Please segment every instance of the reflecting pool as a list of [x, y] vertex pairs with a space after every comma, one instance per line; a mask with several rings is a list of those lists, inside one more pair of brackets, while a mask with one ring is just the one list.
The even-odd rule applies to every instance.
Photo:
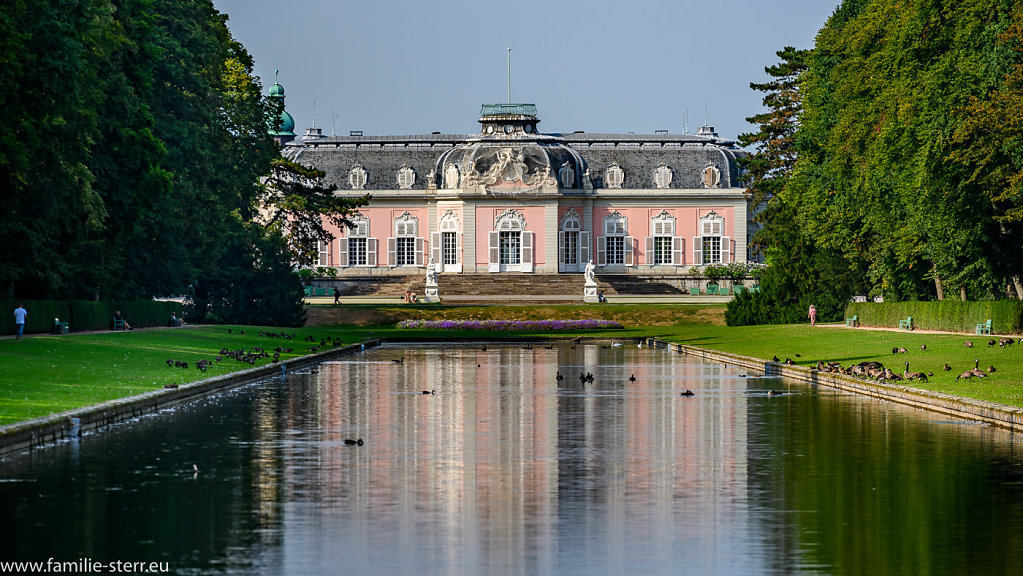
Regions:
[[194, 403], [36, 452], [0, 460], [0, 561], [162, 562], [175, 574], [1018, 574], [1023, 563], [1023, 466], [1019, 437], [1007, 431], [832, 390], [749, 375], [743, 369], [633, 345], [386, 346]]

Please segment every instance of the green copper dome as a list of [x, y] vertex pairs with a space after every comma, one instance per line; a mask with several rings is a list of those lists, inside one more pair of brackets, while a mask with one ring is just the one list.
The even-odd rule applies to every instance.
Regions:
[[286, 111], [282, 111], [280, 118], [281, 118], [280, 131], [276, 135], [294, 135], [295, 122], [292, 116]]
[[278, 71], [275, 68], [275, 83], [269, 88], [269, 97], [274, 100], [280, 102], [281, 109], [279, 127], [278, 131], [271, 131], [270, 134], [275, 137], [286, 136], [294, 137], [295, 122], [293, 118], [287, 111], [283, 109], [284, 99], [284, 88], [277, 80]]

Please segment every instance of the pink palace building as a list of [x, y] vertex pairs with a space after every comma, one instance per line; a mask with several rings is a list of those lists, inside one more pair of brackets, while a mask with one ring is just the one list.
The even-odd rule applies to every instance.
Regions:
[[[275, 133], [287, 158], [325, 171], [327, 181], [337, 186], [339, 195], [371, 195], [371, 202], [354, 214], [354, 228], [332, 230], [335, 240], [320, 246], [319, 266], [335, 269], [337, 278], [424, 274], [430, 259], [442, 275], [541, 275], [580, 274], [591, 259], [598, 274], [658, 278], [692, 275], [694, 266], [746, 261], [751, 209], [736, 160], [744, 154], [733, 140], [722, 139], [707, 125], [694, 135], [657, 131], [653, 134], [541, 133], [538, 128], [540, 120], [534, 104], [483, 104], [478, 134], [469, 135], [446, 134], [367, 136], [355, 131], [347, 136], [324, 136], [319, 128], [310, 128], [302, 138], [294, 138], [292, 118], [286, 115], [282, 131]], [[277, 83], [270, 91], [284, 97]]]

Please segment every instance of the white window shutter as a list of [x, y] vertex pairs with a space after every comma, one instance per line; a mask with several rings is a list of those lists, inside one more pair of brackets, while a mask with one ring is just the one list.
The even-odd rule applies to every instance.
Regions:
[[339, 238], [338, 265], [341, 267], [348, 267], [348, 238]]
[[559, 269], [560, 271], [560, 266], [564, 265], [565, 261], [564, 257], [565, 243], [565, 233], [559, 230], [558, 235], [558, 259]]
[[606, 236], [599, 236], [597, 240], [597, 266], [606, 266]]
[[533, 244], [534, 233], [532, 232], [525, 231], [521, 233], [522, 238], [521, 259], [521, 268], [522, 272], [532, 272], [534, 267], [534, 261], [533, 257], [534, 253]]
[[723, 236], [721, 240], [721, 263], [727, 263], [731, 262], [731, 237]]
[[630, 236], [626, 236], [624, 240], [624, 248], [625, 266], [634, 266], [634, 238]]
[[579, 264], [581, 268], [590, 261], [590, 251], [591, 247], [590, 232], [584, 231], [579, 233]]
[[421, 237], [416, 237], [414, 241], [414, 246], [415, 252], [414, 259], [414, 266], [425, 266], [424, 258], [425, 248], [425, 239]]
[[367, 266], [377, 266], [377, 248], [378, 240], [375, 238], [367, 238]]
[[644, 255], [646, 265], [654, 265], [654, 238], [651, 236], [646, 236], [645, 239], [645, 257]]
[[500, 272], [499, 240], [499, 231], [490, 231], [488, 234], [489, 260], [489, 272]]
[[684, 264], [684, 249], [683, 238], [678, 236], [672, 237], [672, 263], [677, 266]]
[[457, 270], [460, 271], [463, 264], [463, 234], [458, 232], [457, 237], [456, 260], [458, 266]]
[[702, 245], [702, 237], [698, 236], [694, 236], [693, 241], [693, 260], [692, 265], [698, 266], [703, 264]]
[[387, 240], [388, 257], [387, 264], [389, 266], [396, 266], [396, 238], [390, 236]]
[[431, 257], [434, 261], [437, 273], [442, 273], [444, 265], [442, 250], [442, 237], [441, 232], [431, 232], [430, 249]]

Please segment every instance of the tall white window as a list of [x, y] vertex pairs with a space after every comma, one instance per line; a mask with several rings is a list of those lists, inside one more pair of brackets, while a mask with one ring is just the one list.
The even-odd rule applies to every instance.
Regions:
[[499, 233], [499, 261], [501, 265], [521, 264], [521, 231], [513, 230], [501, 230]]
[[504, 212], [497, 220], [495, 224], [496, 229], [489, 234], [489, 268], [491, 272], [518, 270], [525, 272], [533, 272], [533, 233], [525, 230], [525, 218], [516, 210], [512, 209]]
[[457, 215], [450, 210], [440, 217], [439, 226], [439, 231], [431, 233], [431, 254], [438, 272], [461, 272], [461, 262], [462, 240]]
[[731, 241], [730, 237], [724, 235], [724, 219], [713, 211], [699, 220], [700, 235], [695, 237], [693, 242], [694, 264], [701, 265], [724, 263], [728, 263], [730, 259]]
[[561, 244], [563, 263], [567, 265], [578, 265], [579, 261], [579, 237], [581, 225], [578, 219], [574, 218], [567, 218], [563, 224], [563, 238]]
[[394, 236], [388, 239], [389, 264], [393, 266], [423, 266], [425, 244], [423, 238], [417, 236], [418, 230], [418, 220], [407, 212], [394, 220]]
[[675, 236], [676, 220], [667, 211], [663, 211], [651, 220], [651, 235], [646, 240], [646, 264], [651, 265], [682, 265], [682, 238]]
[[442, 257], [441, 262], [446, 266], [457, 264], [457, 232], [442, 232]]
[[369, 220], [357, 213], [353, 216], [353, 224], [346, 232], [346, 236], [339, 240], [339, 266], [376, 266], [377, 240], [369, 235]]
[[578, 272], [583, 270], [590, 257], [590, 232], [582, 230], [581, 218], [575, 208], [570, 208], [562, 217], [560, 222], [558, 247], [559, 263], [559, 272]]
[[633, 239], [627, 235], [627, 219], [616, 211], [604, 219], [603, 236], [598, 238], [598, 260], [597, 265], [604, 265], [611, 266], [618, 265], [633, 266]]
[[323, 267], [330, 266], [329, 250], [330, 244], [327, 242], [317, 240], [317, 266], [321, 266]]

